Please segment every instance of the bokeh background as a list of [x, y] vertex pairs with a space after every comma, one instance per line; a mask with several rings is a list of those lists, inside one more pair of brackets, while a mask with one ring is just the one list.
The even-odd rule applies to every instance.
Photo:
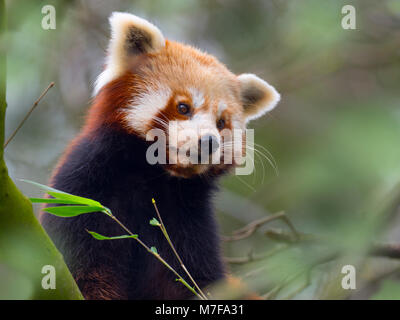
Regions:
[[[223, 249], [232, 273], [241, 277], [254, 290], [266, 298], [322, 299], [327, 298], [400, 298], [399, 259], [371, 257], [368, 251], [374, 242], [400, 243], [400, 219], [395, 210], [384, 210], [392, 204], [390, 196], [400, 178], [400, 0], [373, 1], [265, 0], [233, 0], [105, 1], [22, 1], [8, 0], [8, 63], [6, 136], [10, 135], [44, 89], [54, 80], [55, 84], [5, 151], [5, 155], [10, 174], [20, 189], [28, 196], [37, 196], [41, 193], [16, 179], [24, 178], [46, 184], [52, 169], [66, 146], [82, 126], [96, 76], [101, 72], [109, 35], [108, 17], [112, 11], [127, 11], [148, 19], [157, 25], [167, 38], [184, 42], [203, 49], [216, 56], [235, 73], [252, 72], [263, 78], [276, 87], [283, 97], [277, 108], [265, 117], [251, 123], [259, 152], [274, 158], [278, 168], [277, 173], [263, 155], [256, 156], [256, 172], [252, 176], [224, 177], [222, 190], [215, 200], [222, 234], [226, 236], [254, 220], [283, 211], [305, 241], [296, 241], [286, 222], [279, 220], [263, 225], [254, 235], [238, 241], [224, 241]], [[348, 264], [355, 265], [357, 272], [357, 290], [343, 290], [341, 286], [341, 267]], [[356, 30], [344, 30], [341, 25], [342, 6], [351, 3], [356, 9]], [[56, 30], [43, 30], [41, 8], [49, 3], [56, 8]]]

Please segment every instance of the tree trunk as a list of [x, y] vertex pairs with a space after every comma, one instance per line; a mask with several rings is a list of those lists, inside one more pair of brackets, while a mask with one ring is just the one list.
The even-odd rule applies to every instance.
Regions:
[[[82, 296], [61, 255], [36, 219], [31, 203], [18, 189], [8, 175], [8, 171], [4, 159], [4, 137], [6, 105], [6, 47], [5, 40], [6, 30], [5, 0], [0, 0], [0, 39], [1, 43], [0, 50], [0, 285], [0, 299], [82, 299]], [[55, 289], [44, 289], [42, 285], [42, 278], [46, 288], [49, 271], [42, 273], [42, 268], [47, 265], [53, 266], [55, 271]]]

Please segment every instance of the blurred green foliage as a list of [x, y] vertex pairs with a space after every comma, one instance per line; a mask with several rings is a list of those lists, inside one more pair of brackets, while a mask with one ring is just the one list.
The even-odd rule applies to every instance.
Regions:
[[[341, 265], [354, 263], [364, 272], [371, 260], [364, 255], [372, 241], [400, 242], [400, 220], [397, 215], [370, 212], [382, 191], [400, 181], [400, 120], [399, 97], [400, 73], [400, 6], [397, 0], [372, 1], [265, 0], [115, 1], [51, 1], [57, 11], [57, 30], [42, 30], [41, 25], [41, 9], [48, 1], [20, 1], [8, 0], [9, 31], [7, 41], [8, 57], [8, 78], [6, 136], [10, 134], [44, 88], [52, 81], [57, 83], [7, 149], [6, 158], [11, 176], [46, 183], [52, 168], [68, 142], [80, 129], [90, 100], [93, 81], [101, 70], [109, 31], [107, 18], [112, 11], [126, 11], [145, 17], [157, 24], [168, 38], [186, 42], [214, 54], [235, 73], [252, 72], [262, 77], [277, 88], [283, 99], [272, 113], [250, 124], [255, 130], [256, 143], [268, 149], [278, 163], [279, 175], [263, 159], [257, 159], [255, 175], [246, 176], [224, 178], [223, 189], [216, 202], [222, 233], [227, 234], [249, 222], [270, 213], [284, 210], [299, 231], [324, 236], [328, 239], [324, 244], [299, 244], [266, 259], [243, 265], [231, 264], [232, 271], [242, 276], [262, 268], [248, 283], [262, 293], [270, 291], [278, 283], [336, 250], [345, 253], [342, 258], [313, 269], [311, 285], [296, 298], [319, 298], [370, 297], [373, 291], [367, 284], [378, 276], [360, 277], [360, 285], [354, 293], [324, 285], [330, 281], [340, 285], [334, 278], [340, 277]], [[273, 249], [277, 244], [262, 234], [269, 227], [288, 229], [279, 221], [264, 227], [251, 238], [224, 244], [224, 254], [229, 257], [245, 256], [250, 252], [261, 254]], [[356, 7], [357, 30], [344, 30], [341, 26], [341, 7], [350, 3]], [[372, 274], [381, 276], [382, 269], [398, 267], [396, 262], [380, 258]], [[373, 297], [398, 296], [398, 286], [384, 281], [383, 292]], [[21, 184], [21, 190], [30, 195], [40, 195], [37, 191]], [[301, 285], [304, 274], [292, 286], [294, 290]], [[278, 298], [289, 294], [283, 290]]]

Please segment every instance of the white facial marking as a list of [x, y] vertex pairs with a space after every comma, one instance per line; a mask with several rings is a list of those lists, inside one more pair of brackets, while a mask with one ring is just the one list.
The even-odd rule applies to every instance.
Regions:
[[245, 130], [246, 127], [244, 122], [235, 117], [233, 117], [231, 121], [232, 125], [233, 130], [234, 129], [238, 129]]
[[215, 129], [215, 119], [213, 114], [209, 112], [203, 112], [195, 114], [191, 121], [193, 126], [194, 127], [198, 129], [211, 129], [209, 130]]
[[195, 88], [190, 88], [188, 89], [192, 96], [193, 106], [194, 108], [198, 108], [202, 106], [204, 103], [205, 102], [204, 95], [202, 92]]
[[217, 136], [219, 135], [218, 131], [216, 128], [214, 115], [207, 112], [202, 112], [194, 115], [193, 119], [183, 120], [177, 121], [177, 128], [178, 134], [184, 135], [186, 131], [192, 134], [193, 132], [197, 135], [197, 139], [191, 139], [197, 144], [198, 139], [204, 134], [208, 133], [209, 134], [213, 134]]
[[[140, 94], [133, 99], [130, 108], [126, 113], [125, 119], [130, 127], [135, 129], [144, 135], [146, 134], [145, 130], [147, 129], [151, 121], [153, 121], [160, 110], [164, 109], [170, 98], [172, 93], [170, 88], [161, 86], [157, 90], [144, 93]], [[161, 117], [159, 121], [161, 125], [169, 126], [166, 120]]]
[[222, 112], [227, 109], [227, 105], [222, 99], [218, 104], [218, 108], [217, 112], [218, 118], [221, 117]]

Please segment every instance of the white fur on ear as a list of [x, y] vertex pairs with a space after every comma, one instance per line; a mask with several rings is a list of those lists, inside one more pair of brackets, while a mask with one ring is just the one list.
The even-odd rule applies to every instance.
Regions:
[[116, 78], [127, 70], [129, 58], [136, 55], [155, 52], [165, 46], [165, 41], [164, 37], [159, 29], [148, 21], [131, 14], [119, 12], [113, 12], [109, 19], [111, 30], [111, 38], [108, 49], [108, 55], [106, 61], [106, 68], [98, 77], [95, 83], [94, 92], [95, 96], [105, 84]]
[[270, 85], [265, 81], [253, 74], [242, 74], [237, 77], [240, 83], [240, 92], [245, 116], [247, 121], [253, 120], [260, 117], [266, 113], [270, 111], [276, 106], [280, 99], [280, 95], [273, 86]]

